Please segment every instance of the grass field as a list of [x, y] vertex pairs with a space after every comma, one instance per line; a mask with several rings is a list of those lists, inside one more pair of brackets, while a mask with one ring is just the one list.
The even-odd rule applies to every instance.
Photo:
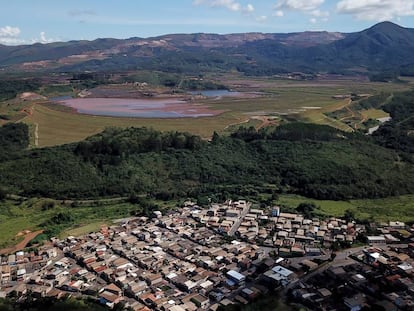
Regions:
[[34, 231], [40, 229], [40, 225], [44, 219], [48, 219], [52, 215], [50, 211], [42, 211], [36, 206], [37, 199], [31, 199], [21, 203], [18, 201], [8, 201], [0, 203], [0, 248], [11, 244], [15, 244], [20, 241], [23, 237], [15, 237], [19, 232], [25, 230], [29, 230]]
[[360, 111], [361, 115], [366, 119], [376, 119], [380, 118], [389, 117], [389, 114], [382, 110], [376, 109], [370, 109], [368, 110], [364, 110]]
[[369, 199], [359, 200], [341, 201], [319, 200], [311, 199], [295, 195], [281, 195], [277, 204], [288, 207], [290, 209], [296, 208], [300, 203], [307, 202], [312, 202], [318, 207], [317, 214], [324, 216], [334, 216], [338, 217], [343, 216], [345, 211], [348, 209], [353, 211], [358, 219], [372, 219], [379, 222], [381, 221], [396, 220], [410, 222], [414, 222], [414, 195], [408, 195], [379, 199]]
[[[59, 201], [47, 199], [32, 198], [24, 201], [16, 200], [8, 200], [0, 203], [0, 248], [16, 244], [23, 238], [15, 236], [20, 232], [26, 230], [35, 231], [41, 229], [47, 229], [43, 224], [57, 214], [61, 212], [69, 212], [74, 219], [74, 223], [68, 223], [61, 236], [84, 234], [99, 229], [101, 224], [110, 223], [112, 219], [124, 217], [129, 217], [131, 212], [139, 209], [138, 206], [127, 203], [121, 203], [93, 206], [81, 206], [77, 207], [61, 206]], [[54, 202], [53, 208], [45, 208], [46, 203]]]
[[102, 225], [107, 225], [111, 222], [109, 221], [105, 221], [107, 222], [102, 221], [99, 221], [91, 223], [84, 225], [80, 225], [74, 228], [71, 228], [63, 231], [60, 235], [61, 239], [62, 238], [69, 236], [80, 236], [86, 234], [90, 232], [95, 232], [99, 231]]
[[25, 118], [23, 122], [30, 124], [38, 124], [39, 142], [39, 147], [63, 144], [81, 140], [87, 137], [100, 132], [107, 127], [139, 127], [144, 126], [153, 128], [164, 131], [187, 131], [206, 138], [211, 136], [214, 131], [222, 132], [229, 124], [243, 123], [248, 117], [232, 112], [228, 112], [216, 117], [201, 118], [193, 119], [189, 118], [175, 119], [156, 119], [122, 118], [84, 115], [53, 110], [46, 106], [39, 104], [35, 104], [33, 111], [33, 115]]

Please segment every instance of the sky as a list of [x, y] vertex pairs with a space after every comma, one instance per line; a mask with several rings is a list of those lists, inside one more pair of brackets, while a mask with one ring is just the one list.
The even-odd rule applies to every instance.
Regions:
[[320, 30], [347, 32], [361, 31], [381, 21], [391, 21], [405, 27], [414, 28], [414, 0], [69, 0], [0, 0], [0, 44], [13, 45], [75, 40], [93, 40], [97, 38], [114, 38], [147, 37], [175, 33], [229, 33], [252, 32], [281, 33]]

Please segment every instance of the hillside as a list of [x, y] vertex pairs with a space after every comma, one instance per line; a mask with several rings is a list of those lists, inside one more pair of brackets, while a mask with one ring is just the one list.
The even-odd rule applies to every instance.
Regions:
[[143, 69], [196, 74], [220, 70], [235, 70], [252, 75], [267, 75], [290, 71], [316, 72], [321, 71], [348, 72], [364, 70], [375, 72], [386, 70], [399, 70], [403, 67], [405, 72], [411, 72], [414, 62], [414, 54], [410, 52], [414, 47], [414, 29], [404, 28], [389, 22], [383, 22], [363, 31], [349, 34], [322, 32], [310, 32], [279, 34], [247, 33], [222, 35], [214, 34], [174, 34], [151, 38], [132, 38], [124, 40], [112, 39], [99, 39], [92, 41], [74, 41], [61, 43], [39, 44], [20, 46], [0, 46], [0, 67], [21, 70], [35, 70], [88, 71], [136, 70]]
[[370, 138], [363, 135], [346, 133], [326, 126], [292, 123], [267, 132], [263, 130], [258, 132], [253, 128], [241, 129], [229, 137], [214, 135], [212, 142], [203, 141], [197, 136], [176, 132], [163, 133], [144, 128], [110, 129], [79, 143], [50, 148], [14, 151], [7, 158], [7, 150], [0, 164], [0, 187], [11, 193], [17, 193], [27, 196], [43, 196], [63, 199], [72, 198], [95, 198], [105, 196], [122, 196], [134, 193], [143, 193], [159, 199], [167, 199], [208, 195], [222, 200], [230, 196], [255, 196], [259, 193], [296, 193], [315, 198], [326, 199], [375, 198], [414, 192], [414, 167], [411, 155], [405, 155], [405, 160], [400, 158], [398, 152], [378, 146]]

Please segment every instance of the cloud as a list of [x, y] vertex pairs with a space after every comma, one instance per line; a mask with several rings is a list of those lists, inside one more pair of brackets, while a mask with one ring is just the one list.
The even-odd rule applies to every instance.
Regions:
[[37, 42], [44, 43], [48, 43], [56, 41], [56, 40], [49, 38], [46, 37], [46, 33], [43, 31], [41, 32], [40, 33], [40, 39], [35, 41]]
[[327, 11], [323, 11], [319, 9], [324, 2], [324, 0], [279, 0], [274, 7], [275, 11], [276, 10], [273, 16], [281, 17], [284, 16], [284, 11], [297, 11], [313, 16], [310, 20], [312, 24], [317, 22], [316, 16], [318, 18], [324, 17], [325, 18], [331, 14]]
[[70, 11], [67, 13], [71, 16], [86, 16], [97, 15], [95, 11], [87, 9], [82, 10], [80, 9], [75, 9]]
[[284, 16], [284, 12], [282, 10], [278, 10], [274, 12], [273, 15], [274, 16], [279, 17], [283, 17]]
[[17, 27], [6, 26], [1, 28], [0, 29], [0, 38], [11, 38], [18, 37], [21, 32], [19, 28]]
[[310, 11], [317, 10], [324, 2], [324, 0], [279, 0], [274, 7], [277, 10], [291, 10], [306, 11]]
[[245, 9], [246, 12], [251, 13], [255, 10], [253, 5], [252, 4], [248, 4]]
[[343, 14], [349, 14], [355, 17], [360, 20], [379, 21], [391, 20], [392, 19], [404, 16], [414, 16], [414, 0], [340, 0], [337, 5], [337, 12]]
[[0, 44], [12, 45], [23, 44], [25, 40], [20, 39], [19, 36], [21, 32], [20, 28], [16, 27], [9, 26], [5, 26], [0, 28]]
[[34, 43], [49, 43], [57, 41], [59, 41], [58, 39], [50, 38], [46, 37], [46, 32], [43, 31], [39, 33], [39, 37], [31, 39], [25, 39], [20, 37], [21, 33], [20, 27], [4, 26], [4, 27], [0, 27], [0, 44], [11, 45], [33, 44]]
[[244, 8], [241, 3], [234, 0], [193, 0], [193, 4], [198, 6], [200, 5], [207, 4], [211, 7], [222, 7], [227, 9], [231, 11], [237, 12], [252, 13], [254, 10], [254, 6], [251, 4], [247, 4]]
[[267, 16], [263, 15], [256, 18], [257, 23], [258, 22], [264, 22], [269, 18]]
[[26, 42], [26, 41], [19, 38], [7, 37], [0, 37], [0, 44], [7, 45], [18, 45], [25, 44]]
[[311, 11], [310, 14], [315, 17], [328, 17], [330, 15], [329, 12], [325, 11], [322, 11], [318, 9]]

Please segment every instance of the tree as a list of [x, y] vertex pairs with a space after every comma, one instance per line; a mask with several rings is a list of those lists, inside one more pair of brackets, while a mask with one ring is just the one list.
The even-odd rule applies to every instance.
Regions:
[[129, 201], [127, 202], [134, 204], [138, 204], [140, 201], [140, 199], [135, 192], [131, 192], [127, 200]]
[[4, 201], [6, 198], [7, 194], [5, 190], [6, 189], [0, 188], [0, 201]]
[[302, 214], [307, 218], [312, 218], [313, 216], [313, 212], [316, 208], [316, 206], [314, 203], [308, 202], [303, 202], [305, 203], [301, 203], [296, 207], [296, 211]]
[[344, 214], [344, 218], [347, 222], [351, 222], [355, 220], [355, 212], [353, 210], [347, 209]]
[[204, 207], [209, 206], [210, 202], [208, 197], [206, 196], [198, 196], [197, 199], [197, 205]]
[[214, 144], [218, 143], [218, 142], [220, 138], [219, 134], [215, 131], [214, 132], [212, 136], [212, 143]]

